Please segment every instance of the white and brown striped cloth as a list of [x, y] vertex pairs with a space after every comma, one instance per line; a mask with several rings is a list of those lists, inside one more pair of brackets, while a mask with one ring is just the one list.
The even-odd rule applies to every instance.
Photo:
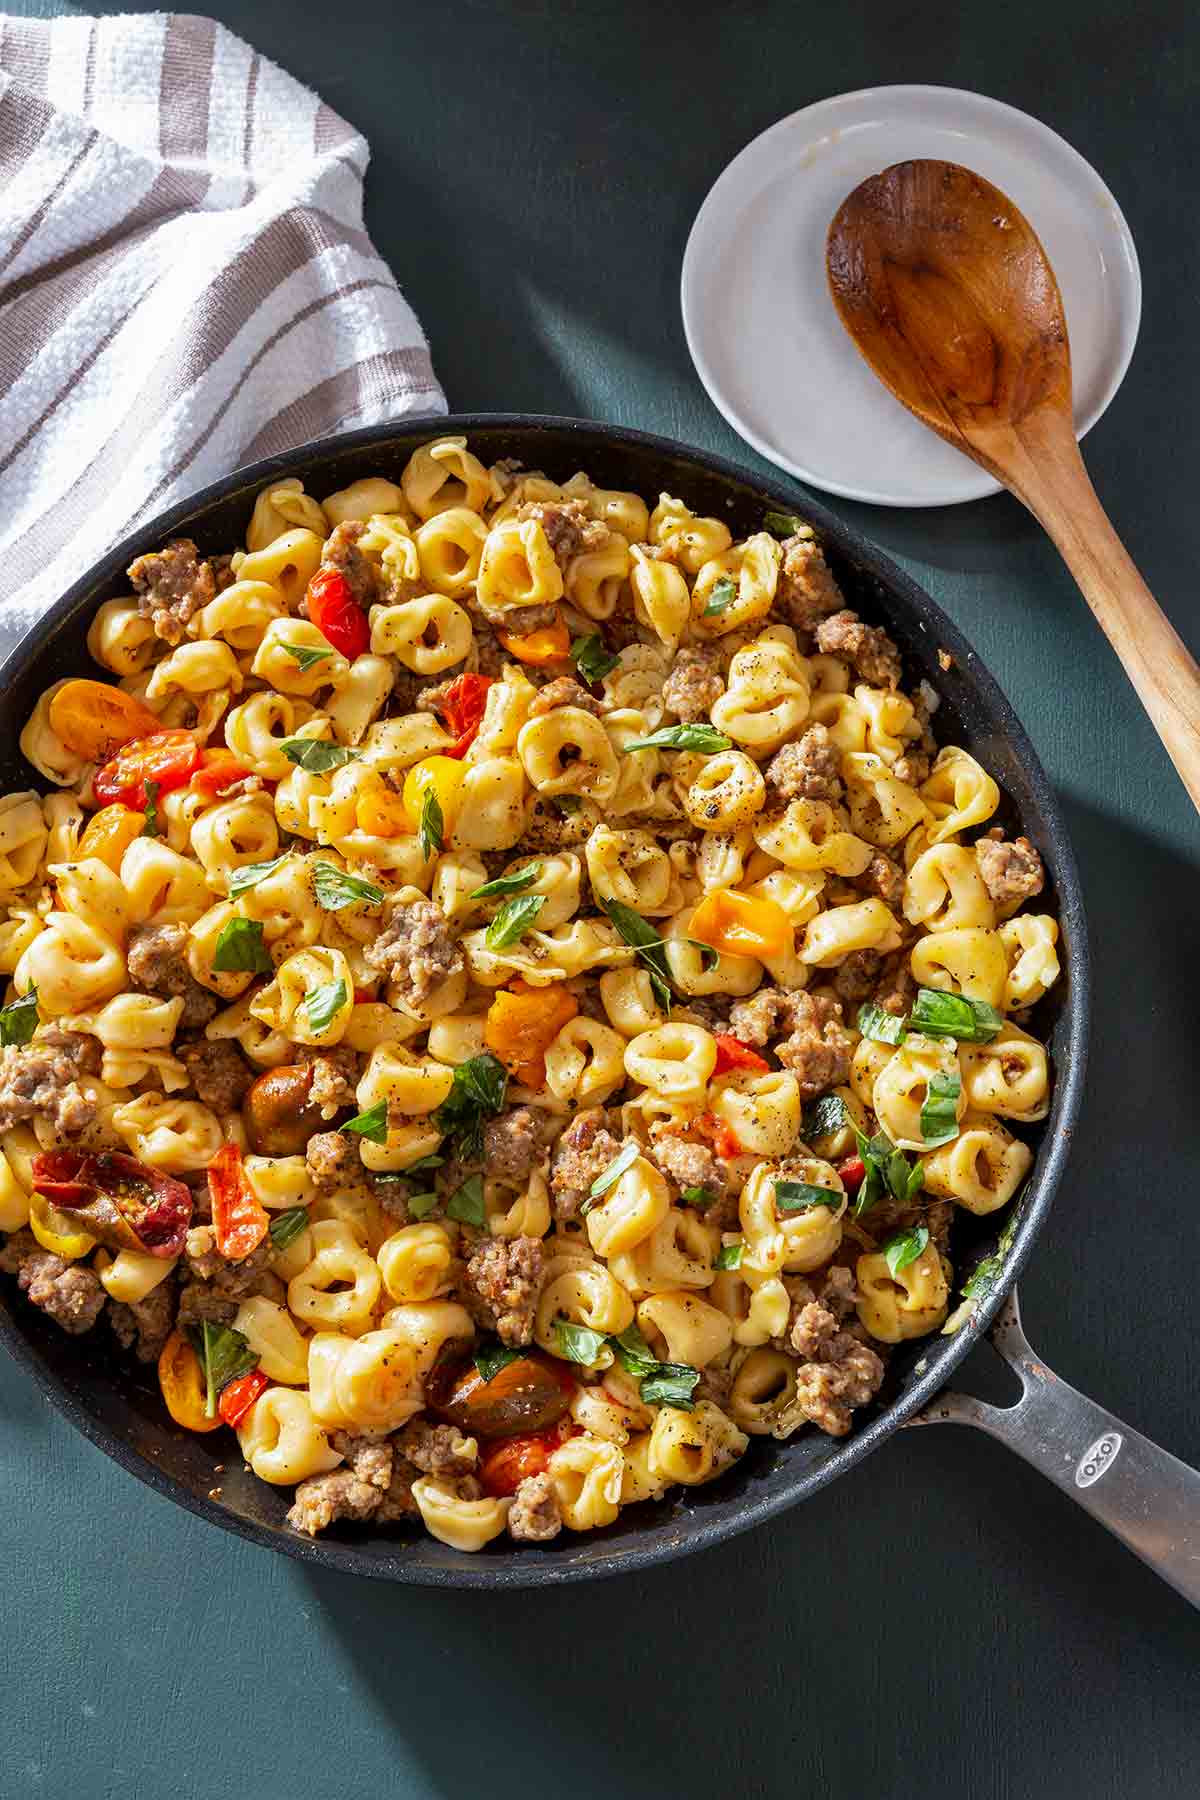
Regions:
[[91, 564], [140, 520], [237, 466], [340, 428], [446, 409], [420, 324], [362, 226], [366, 141], [315, 95], [219, 24], [202, 17], [162, 14], [39, 22], [0, 16], [0, 655]]

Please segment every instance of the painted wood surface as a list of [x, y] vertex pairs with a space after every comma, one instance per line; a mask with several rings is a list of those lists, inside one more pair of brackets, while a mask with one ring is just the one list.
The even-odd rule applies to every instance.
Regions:
[[[51, 1415], [9, 1365], [0, 1377], [0, 1554], [4, 1561], [2, 1798], [276, 1800], [320, 1790], [419, 1797], [746, 1795], [1007, 1800], [1194, 1796], [1200, 1619], [1038, 1477], [990, 1442], [955, 1430], [903, 1434], [854, 1476], [764, 1531], [643, 1579], [495, 1602], [316, 1577], [210, 1530], [133, 1483]], [[676, 292], [689, 221], [723, 164], [768, 122], [815, 98], [876, 82], [922, 81], [974, 87], [1039, 114], [1095, 162], [1127, 211], [1147, 284], [1142, 339], [1121, 395], [1087, 441], [1088, 466], [1119, 533], [1189, 648], [1200, 648], [1193, 523], [1200, 442], [1194, 411], [1200, 240], [1187, 222], [1200, 141], [1195, 95], [1200, 24], [1159, 0], [1011, 0], [998, 31], [995, 7], [934, 0], [922, 7], [557, 0], [459, 0], [455, 7], [345, 0], [337, 8], [226, 0], [215, 12], [323, 94], [369, 135], [368, 224], [424, 322], [452, 405], [584, 413], [678, 434], [753, 463], [705, 399], [686, 358]], [[1195, 1017], [1200, 1006], [1199, 824], [1144, 715], [1052, 547], [1015, 501], [1003, 496], [947, 511], [904, 514], [834, 502], [841, 513], [898, 555], [958, 620], [1015, 701], [1067, 806], [1089, 895], [1098, 988], [1089, 1098], [1069, 1177], [1022, 1296], [1029, 1334], [1055, 1368], [1188, 1461], [1200, 1464], [1200, 1356], [1194, 1318], [1197, 1258]], [[983, 1390], [995, 1377], [980, 1351], [971, 1370]]]

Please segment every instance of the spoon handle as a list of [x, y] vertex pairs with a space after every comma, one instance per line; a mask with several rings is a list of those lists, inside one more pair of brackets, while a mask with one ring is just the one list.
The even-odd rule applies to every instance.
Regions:
[[1068, 418], [1050, 409], [1027, 420], [1014, 433], [1015, 451], [994, 471], [1041, 522], [1066, 563], [1134, 687], [1193, 802], [1200, 812], [1200, 668], [1149, 590], [1114, 529], [1091, 484]]

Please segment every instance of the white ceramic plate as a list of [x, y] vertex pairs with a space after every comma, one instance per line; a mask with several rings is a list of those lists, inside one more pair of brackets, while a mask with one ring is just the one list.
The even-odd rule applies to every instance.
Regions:
[[818, 102], [778, 122], [748, 145], [721, 174], [696, 217], [682, 264], [682, 310], [688, 344], [700, 378], [716, 406], [739, 434], [772, 462], [817, 487], [850, 498], [895, 506], [929, 506], [963, 501], [998, 491], [993, 479], [903, 411], [862, 360], [835, 313], [825, 281], [826, 229], [843, 198], [866, 177], [909, 158], [939, 158], [969, 166], [1008, 194], [1031, 221], [1049, 254], [1063, 292], [1072, 353], [1077, 434], [1081, 437], [1104, 411], [1124, 376], [1136, 342], [1141, 306], [1140, 272], [1132, 236], [1113, 195], [1088, 163], [1049, 127], [1006, 104], [959, 89], [911, 85], [868, 89]]

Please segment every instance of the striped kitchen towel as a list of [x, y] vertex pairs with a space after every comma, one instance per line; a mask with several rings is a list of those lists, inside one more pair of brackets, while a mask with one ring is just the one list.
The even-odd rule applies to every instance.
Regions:
[[0, 17], [0, 654], [67, 586], [139, 521], [236, 466], [340, 428], [446, 409], [419, 322], [362, 227], [362, 185], [369, 152], [365, 140], [315, 95], [218, 23], [196, 16], [159, 14], [42, 22]]

